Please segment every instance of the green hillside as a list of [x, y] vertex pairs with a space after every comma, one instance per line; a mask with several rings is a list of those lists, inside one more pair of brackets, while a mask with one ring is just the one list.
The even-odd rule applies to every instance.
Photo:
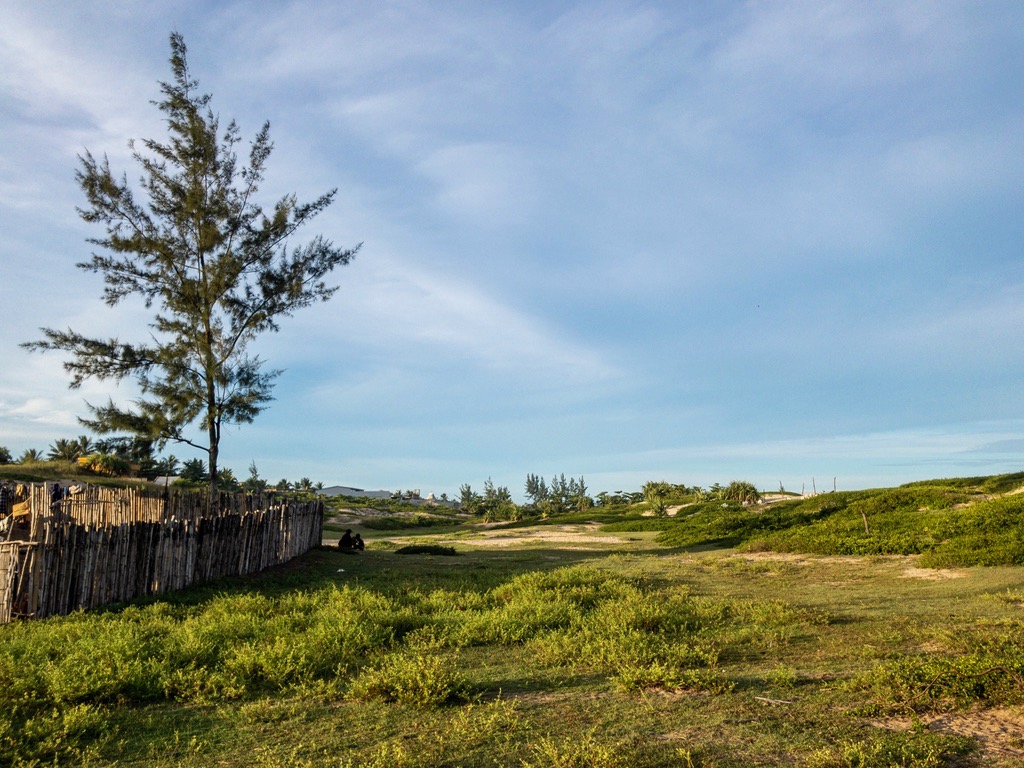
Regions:
[[626, 513], [624, 519], [605, 525], [604, 530], [610, 532], [657, 530], [660, 544], [675, 547], [735, 547], [742, 551], [772, 551], [832, 555], [921, 555], [922, 566], [1024, 565], [1024, 494], [1015, 492], [1024, 486], [1024, 472], [1006, 475], [916, 482], [895, 488], [831, 493], [746, 506], [734, 502], [708, 501], [681, 506], [674, 517], [638, 517], [636, 511]]
[[[913, 483], [903, 487], [774, 500], [749, 507], [676, 489], [656, 505], [634, 497], [567, 514], [495, 524], [463, 517], [429, 525], [409, 510], [374, 510], [373, 526], [360, 524], [369, 508], [351, 505], [345, 525], [362, 531], [368, 548], [357, 556], [326, 545], [274, 570], [88, 613], [0, 626], [0, 766], [83, 765], [98, 766], [411, 768], [453, 766], [537, 768], [740, 768], [766, 765], [847, 768], [1017, 766], [1024, 760], [1024, 570], [1021, 564], [1020, 475]], [[954, 562], [1006, 564], [933, 570], [924, 567]]]

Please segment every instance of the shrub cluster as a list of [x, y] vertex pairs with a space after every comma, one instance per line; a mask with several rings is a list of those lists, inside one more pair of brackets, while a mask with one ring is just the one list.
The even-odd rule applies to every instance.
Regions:
[[[929, 567], [984, 565], [1024, 565], [1024, 493], [987, 499], [978, 488], [942, 481], [931, 484], [915, 484], [887, 490], [832, 493], [810, 498], [782, 502], [766, 508], [753, 508], [717, 501], [690, 505], [675, 518], [636, 518], [620, 520], [603, 527], [607, 531], [659, 530], [658, 542], [668, 546], [685, 547], [713, 545], [753, 550], [787, 551], [831, 555], [922, 555], [922, 564]], [[1007, 483], [990, 478], [982, 486], [1001, 487]]]
[[655, 589], [585, 567], [522, 575], [490, 590], [412, 590], [391, 596], [361, 587], [331, 587], [272, 598], [256, 594], [221, 595], [195, 607], [160, 603], [0, 628], [0, 752], [24, 762], [83, 761], [86, 749], [102, 748], [99, 732], [117, 736], [110, 724], [112, 708], [170, 701], [204, 705], [284, 694], [327, 700], [351, 697], [425, 708], [466, 700], [479, 694], [457, 670], [463, 649], [482, 646], [517, 646], [533, 666], [606, 676], [625, 690], [652, 688], [723, 690], [731, 685], [719, 670], [719, 658], [767, 651], [777, 645], [785, 627], [805, 619], [783, 605], [699, 598], [678, 587]]

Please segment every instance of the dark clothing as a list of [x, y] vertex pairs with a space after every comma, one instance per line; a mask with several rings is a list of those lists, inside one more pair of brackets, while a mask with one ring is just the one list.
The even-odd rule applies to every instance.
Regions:
[[350, 531], [346, 531], [343, 535], [339, 541], [338, 545], [339, 549], [351, 549], [353, 546], [353, 540]]
[[363, 550], [365, 546], [360, 534], [356, 533], [354, 537], [352, 544], [353, 548], [359, 551]]

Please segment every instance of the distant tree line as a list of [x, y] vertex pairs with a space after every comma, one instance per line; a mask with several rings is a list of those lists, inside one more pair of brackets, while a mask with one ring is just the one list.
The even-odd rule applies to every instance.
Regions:
[[[516, 504], [507, 486], [496, 486], [489, 477], [479, 493], [467, 483], [460, 486], [458, 501], [461, 510], [491, 521], [514, 521], [529, 518], [544, 518], [592, 509], [644, 504], [656, 515], [666, 515], [669, 506], [718, 500], [726, 503], [755, 504], [761, 501], [761, 494], [753, 483], [735, 480], [724, 486], [716, 482], [708, 488], [650, 480], [638, 491], [602, 491], [591, 497], [584, 476], [567, 478], [564, 473], [547, 478], [528, 472], [524, 485], [525, 504]], [[149, 479], [166, 476], [177, 477], [179, 482], [198, 487], [208, 483], [209, 467], [200, 457], [181, 461], [173, 455], [156, 457], [151, 440], [121, 437], [97, 440], [81, 435], [74, 439], [56, 439], [45, 454], [35, 449], [25, 450], [16, 461], [8, 448], [0, 445], [0, 464], [30, 464], [48, 460], [79, 462], [85, 469], [108, 476], [134, 476]], [[323, 489], [324, 484], [304, 477], [294, 482], [284, 478], [272, 483], [261, 477], [254, 461], [248, 467], [249, 477], [239, 480], [230, 468], [222, 467], [217, 469], [217, 485], [224, 490], [242, 490], [252, 493], [268, 491], [310, 493]], [[416, 493], [399, 491], [392, 494], [395, 499], [413, 498]], [[447, 502], [447, 493], [439, 498]]]
[[[160, 477], [172, 477], [179, 484], [201, 487], [208, 485], [209, 471], [203, 459], [195, 458], [182, 461], [173, 455], [162, 457], [155, 455], [154, 442], [136, 437], [121, 437], [93, 440], [84, 434], [73, 439], [57, 438], [45, 452], [32, 448], [24, 450], [16, 459], [7, 446], [0, 446], [0, 465], [27, 465], [45, 462], [76, 462], [85, 471], [108, 477], [135, 477], [150, 480]], [[324, 482], [315, 482], [306, 476], [294, 482], [284, 479], [271, 483], [261, 477], [254, 461], [249, 465], [249, 477], [240, 481], [230, 468], [222, 467], [217, 470], [217, 484], [221, 490], [241, 490], [252, 493], [271, 491], [310, 493], [324, 488]]]
[[755, 504], [761, 501], [761, 494], [753, 483], [742, 481], [734, 481], [725, 486], [716, 483], [708, 488], [657, 481], [647, 481], [639, 492], [605, 491], [591, 496], [584, 478], [567, 478], [563, 473], [548, 479], [530, 472], [526, 477], [524, 490], [526, 502], [520, 506], [515, 503], [507, 486], [496, 486], [490, 477], [485, 481], [482, 493], [474, 490], [470, 484], [460, 486], [459, 503], [463, 511], [491, 521], [507, 520], [513, 521], [536, 517], [544, 518], [597, 508], [606, 508], [642, 504], [656, 515], [666, 515], [669, 506], [718, 500], [728, 503]]

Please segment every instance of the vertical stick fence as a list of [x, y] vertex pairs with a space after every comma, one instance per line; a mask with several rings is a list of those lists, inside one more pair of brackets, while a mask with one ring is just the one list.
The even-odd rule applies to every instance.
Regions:
[[323, 528], [323, 502], [276, 498], [271, 495], [221, 494], [212, 507], [207, 493], [164, 488], [164, 493], [82, 486], [77, 493], [52, 504], [45, 484], [28, 486], [27, 513], [25, 507], [0, 546], [0, 624], [18, 617], [42, 618], [176, 590], [225, 576], [251, 574], [290, 560], [321, 544]]

